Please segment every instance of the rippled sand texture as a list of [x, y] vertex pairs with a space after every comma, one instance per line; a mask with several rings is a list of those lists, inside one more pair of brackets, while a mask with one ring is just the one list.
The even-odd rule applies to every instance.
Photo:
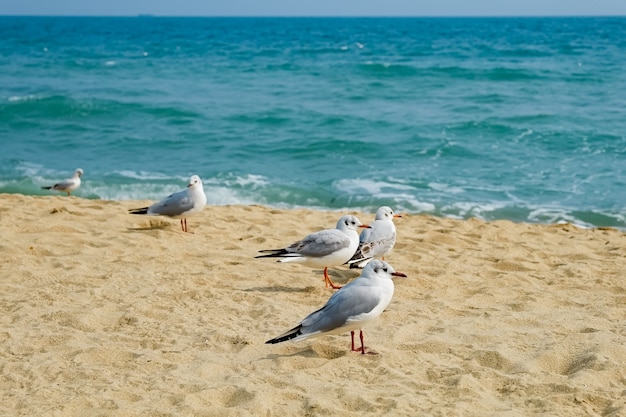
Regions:
[[[332, 291], [324, 287], [321, 269], [254, 258], [258, 250], [283, 246], [315, 230], [332, 227], [343, 212], [280, 210], [256, 206], [209, 207], [188, 221], [190, 233], [182, 233], [177, 220], [132, 216], [126, 210], [150, 201], [99, 201], [68, 197], [31, 197], [0, 194], [0, 415], [102, 416], [397, 415], [484, 416], [624, 416], [626, 410], [626, 235], [618, 230], [582, 230], [569, 225], [534, 225], [505, 222], [460, 221], [415, 215], [397, 219], [398, 243], [386, 260], [410, 277], [396, 280], [396, 293], [387, 311], [365, 330], [366, 346], [380, 354], [364, 356], [350, 351], [349, 335], [327, 336], [300, 342], [265, 345], [264, 341], [295, 325], [305, 315], [324, 304]], [[330, 272], [336, 283], [349, 282], [359, 272], [337, 267]], [[372, 221], [373, 213], [357, 213], [363, 222]]]

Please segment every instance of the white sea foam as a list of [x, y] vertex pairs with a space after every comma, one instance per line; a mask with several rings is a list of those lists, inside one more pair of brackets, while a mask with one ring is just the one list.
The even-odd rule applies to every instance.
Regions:
[[393, 201], [395, 201], [395, 209], [398, 211], [414, 212], [423, 213], [432, 213], [436, 210], [436, 206], [432, 203], [426, 202], [420, 200], [413, 194], [398, 194], [394, 196]]
[[114, 172], [114, 173], [119, 175], [125, 177], [131, 178], [139, 180], [166, 180], [172, 177], [161, 173], [144, 171], [119, 170]]
[[228, 187], [217, 187], [213, 186], [209, 187], [205, 187], [205, 191], [207, 195], [207, 204], [216, 205], [240, 205], [259, 204], [259, 201], [255, 198], [243, 196], [238, 192]]
[[570, 223], [583, 228], [592, 228], [593, 225], [582, 221], [569, 213], [567, 209], [552, 207], [542, 207], [533, 209], [529, 214], [528, 217], [529, 222], [560, 224]]
[[369, 205], [373, 200], [378, 201], [382, 201], [386, 200], [394, 202], [395, 209], [399, 211], [422, 212], [432, 212], [437, 208], [433, 203], [421, 201], [418, 197], [419, 195], [419, 190], [412, 186], [398, 182], [393, 182], [379, 181], [368, 179], [344, 179], [336, 181], [333, 185], [341, 195], [351, 197], [350, 202], [358, 204], [359, 201], [367, 201]]
[[[109, 181], [105, 182], [99, 181], [90, 181], [82, 188], [89, 189], [90, 194], [99, 198], [109, 200], [159, 200], [171, 194], [182, 190], [186, 184], [188, 177], [172, 177], [160, 173], [141, 171], [116, 171], [115, 174], [126, 178], [121, 182]], [[207, 196], [207, 203], [214, 205], [245, 204], [264, 204], [262, 194], [254, 190], [261, 188], [269, 183], [264, 177], [256, 175], [246, 175], [242, 176], [233, 176], [225, 180], [221, 178], [202, 178]], [[128, 179], [135, 180], [129, 183]]]
[[531, 129], [527, 129], [527, 130], [523, 132], [513, 139], [514, 142], [518, 142], [521, 139], [529, 135], [531, 135], [535, 132]]
[[27, 95], [25, 96], [11, 96], [6, 99], [10, 102], [20, 102], [36, 100], [38, 99], [38, 97], [34, 95]]
[[168, 185], [149, 183], [121, 184], [113, 186], [109, 184], [98, 183], [93, 181], [86, 181], [82, 188], [97, 196], [98, 198], [106, 200], [160, 200], [170, 194], [180, 191], [183, 187], [182, 185], [166, 184]]
[[[30, 162], [22, 161], [16, 166], [16, 170], [22, 173], [23, 176], [30, 177], [36, 176], [41, 174], [46, 169], [40, 164], [32, 163]], [[49, 171], [51, 170], [46, 170]]]
[[233, 180], [229, 181], [231, 184], [235, 184], [244, 187], [249, 186], [253, 186], [257, 187], [261, 186], [265, 186], [269, 184], [269, 182], [266, 177], [260, 175], [249, 174], [235, 177]]
[[456, 218], [469, 218], [474, 217], [483, 220], [488, 220], [489, 218], [488, 214], [507, 207], [509, 203], [502, 201], [504, 202], [485, 202], [481, 203], [473, 202], [456, 202], [452, 204], [442, 206], [441, 209], [443, 215]]
[[342, 179], [334, 182], [333, 187], [342, 192], [344, 192], [350, 195], [366, 193], [367, 194], [376, 195], [382, 193], [384, 189], [398, 190], [402, 190], [406, 191], [415, 189], [410, 185], [365, 179], [355, 178], [357, 179]]
[[463, 188], [459, 187], [451, 186], [447, 184], [441, 183], [432, 182], [427, 185], [433, 190], [442, 192], [448, 194], [459, 194], [464, 192], [465, 190]]

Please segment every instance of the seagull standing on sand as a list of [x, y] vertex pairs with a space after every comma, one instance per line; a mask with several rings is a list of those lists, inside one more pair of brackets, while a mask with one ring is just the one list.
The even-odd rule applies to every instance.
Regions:
[[161, 215], [173, 218], [180, 218], [181, 227], [184, 232], [188, 232], [187, 223], [186, 218], [195, 213], [202, 211], [206, 203], [206, 196], [203, 188], [203, 184], [199, 176], [193, 174], [190, 179], [186, 189], [173, 194], [158, 202], [146, 207], [128, 210], [132, 214], [155, 215]]
[[355, 252], [358, 246], [358, 228], [366, 228], [370, 226], [362, 224], [356, 216], [346, 215], [339, 219], [335, 229], [327, 229], [313, 233], [283, 249], [265, 250], [259, 252], [269, 254], [256, 256], [256, 258], [274, 257], [279, 258], [278, 262], [295, 262], [314, 267], [323, 267], [326, 287], [330, 286], [335, 289], [342, 288], [333, 283], [328, 273], [328, 267], [338, 266], [347, 262]]
[[81, 183], [81, 179], [80, 179], [83, 174], [83, 170], [81, 168], [77, 168], [74, 173], [72, 177], [64, 180], [51, 186], [45, 186], [40, 188], [49, 190], [51, 189], [66, 192], [68, 196], [75, 190], [80, 187]]
[[[352, 351], [359, 351], [365, 355], [363, 326], [377, 318], [389, 304], [394, 292], [394, 284], [391, 276], [407, 277], [404, 273], [397, 272], [386, 262], [375, 259], [368, 263], [358, 278], [352, 281], [333, 294], [322, 308], [308, 315], [295, 327], [264, 343], [273, 344], [289, 340], [296, 341], [318, 336], [336, 334], [350, 331], [352, 340]], [[361, 349], [355, 349], [354, 334], [355, 329], [360, 329]], [[367, 352], [374, 355], [374, 352]]]
[[396, 240], [396, 229], [392, 219], [402, 216], [395, 214], [389, 206], [382, 206], [377, 210], [375, 220], [370, 224], [371, 228], [363, 230], [360, 236], [358, 249], [351, 259], [347, 262], [351, 268], [362, 268], [372, 259], [378, 257], [383, 259], [394, 247]]

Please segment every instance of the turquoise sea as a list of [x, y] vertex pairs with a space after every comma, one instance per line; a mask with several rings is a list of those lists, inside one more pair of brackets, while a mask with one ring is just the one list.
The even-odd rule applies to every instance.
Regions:
[[0, 193], [51, 195], [40, 187], [70, 176], [77, 167], [84, 168], [83, 185], [75, 194], [90, 199], [157, 199], [183, 188], [191, 174], [201, 175], [210, 205], [252, 204], [336, 210], [373, 210], [385, 204], [399, 211], [465, 218], [500, 219], [539, 223], [572, 222], [582, 226], [626, 227], [626, 18], [314, 18], [0, 17]]

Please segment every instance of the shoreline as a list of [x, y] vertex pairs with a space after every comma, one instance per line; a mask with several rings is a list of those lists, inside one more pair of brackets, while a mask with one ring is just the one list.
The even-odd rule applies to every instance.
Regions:
[[[187, 220], [191, 233], [182, 233], [177, 219], [129, 215], [126, 210], [153, 202], [146, 200], [93, 200], [76, 197], [0, 194], [0, 251], [2, 331], [0, 412], [10, 415], [112, 415], [274, 415], [278, 414], [407, 415], [497, 415], [617, 416], [625, 413], [626, 349], [625, 304], [626, 234], [614, 228], [583, 229], [577, 226], [452, 219], [419, 214], [396, 219], [397, 245], [386, 261], [409, 277], [395, 282], [395, 294], [387, 310], [364, 331], [367, 346], [380, 354], [363, 356], [349, 351], [350, 333], [266, 346], [264, 341], [281, 333], [324, 304], [333, 291], [325, 288], [320, 269], [253, 258], [258, 250], [284, 246], [314, 231], [332, 227], [344, 212], [273, 208], [262, 206], [210, 206]], [[342, 285], [359, 275], [357, 271], [341, 267], [328, 269], [334, 281]], [[373, 221], [374, 213], [352, 213], [363, 222]]]
[[[588, 212], [586, 217], [572, 217], [573, 209], [564, 209], [562, 215], [546, 214], [546, 218], [558, 219], [551, 221], [538, 219], [542, 216], [535, 214], [530, 217], [530, 212], [551, 212], [550, 207], [532, 209], [520, 208], [521, 212], [513, 218], [502, 218], [488, 211], [484, 212], [480, 209], [476, 214], [466, 216], [467, 213], [447, 213], [438, 208], [434, 210], [400, 211], [415, 216], [423, 215], [462, 221], [475, 219], [486, 222], [509, 221], [518, 224], [543, 225], [570, 225], [584, 229], [615, 229], [622, 232], [626, 232], [626, 226], [622, 226], [619, 214], [607, 214], [600, 210]], [[291, 205], [287, 204], [260, 203], [249, 201], [241, 201], [234, 199], [234, 201], [221, 203], [211, 202], [210, 198], [206, 205], [211, 207], [242, 206], [257, 206], [286, 211], [295, 210], [309, 210], [313, 211], [342, 213], [346, 212], [355, 213], [366, 213], [366, 207], [338, 207]], [[131, 197], [115, 198], [104, 198], [93, 195], [83, 195], [79, 189], [72, 197], [93, 201], [134, 202], [141, 204], [148, 205], [160, 200], [165, 196], [177, 191], [180, 191], [181, 187], [174, 187], [168, 190], [163, 190], [154, 196], [139, 199]], [[27, 197], [34, 197], [49, 198], [66, 196], [57, 193], [47, 192], [33, 194], [16, 191], [0, 191], [0, 195], [19, 195]], [[595, 223], [588, 216], [595, 216], [601, 221]], [[394, 204], [385, 201], [384, 205], [390, 205], [396, 210]], [[368, 207], [373, 213], [379, 207]], [[621, 224], [610, 224], [616, 222]], [[523, 214], [527, 209], [528, 213]]]

